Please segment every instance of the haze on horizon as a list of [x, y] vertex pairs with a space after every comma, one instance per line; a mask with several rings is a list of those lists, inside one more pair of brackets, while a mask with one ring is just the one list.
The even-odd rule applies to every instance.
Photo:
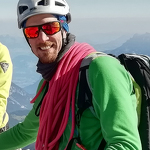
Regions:
[[[95, 0], [66, 0], [70, 6], [70, 10], [72, 15], [72, 21], [70, 24], [70, 32], [76, 35], [81, 39], [85, 40], [85, 42], [89, 38], [93, 39], [94, 42], [98, 36], [106, 38], [107, 36], [107, 39], [101, 42], [106, 42], [123, 35], [128, 35], [137, 33], [142, 34], [148, 32], [150, 33], [150, 0]], [[0, 35], [6, 34], [14, 36], [23, 36], [22, 31], [18, 29], [17, 24], [17, 12], [16, 8], [17, 6], [18, 0], [5, 0], [1, 2], [1, 9], [0, 18], [1, 22]]]

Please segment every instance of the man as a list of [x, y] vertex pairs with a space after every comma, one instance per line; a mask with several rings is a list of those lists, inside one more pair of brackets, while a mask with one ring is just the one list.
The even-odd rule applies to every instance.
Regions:
[[[33, 108], [29, 113], [23, 122], [17, 125], [0, 135], [0, 149], [5, 150], [12, 150], [19, 147], [23, 147], [36, 141], [36, 150], [49, 150], [80, 149], [95, 150], [99, 148], [103, 138], [104, 138], [106, 142], [105, 149], [120, 149], [141, 150], [141, 144], [137, 127], [138, 126], [138, 122], [136, 110], [136, 98], [133, 89], [133, 85], [129, 75], [116, 59], [109, 56], [105, 56], [97, 57], [90, 63], [88, 71], [88, 80], [92, 93], [92, 100], [94, 111], [94, 115], [90, 108], [84, 111], [80, 121], [80, 126], [78, 127], [75, 120], [77, 109], [79, 69], [82, 61], [85, 57], [95, 52], [95, 50], [89, 45], [85, 43], [79, 43], [75, 42], [75, 36], [69, 33], [69, 29], [68, 24], [71, 20], [71, 16], [69, 12], [69, 7], [65, 0], [19, 0], [17, 9], [18, 11], [18, 24], [19, 28], [23, 28], [24, 35], [32, 51], [39, 59], [37, 66], [37, 72], [42, 74], [43, 78], [38, 87], [37, 94], [31, 102], [34, 103]], [[80, 137], [80, 141], [72, 140], [77, 137]]]
[[0, 44], [0, 134], [8, 129], [8, 119], [9, 119], [8, 115], [6, 111], [7, 103], [7, 99], [9, 95], [10, 85], [11, 87], [12, 73], [12, 64], [9, 52], [6, 46], [4, 46], [1, 42]]

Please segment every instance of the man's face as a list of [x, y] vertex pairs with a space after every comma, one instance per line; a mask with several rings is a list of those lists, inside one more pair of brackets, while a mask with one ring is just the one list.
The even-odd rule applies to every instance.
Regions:
[[[62, 38], [61, 31], [60, 31], [53, 35], [46, 35], [41, 29], [38, 37], [30, 39], [28, 39], [29, 41], [29, 43], [34, 54], [39, 58], [42, 63], [51, 63], [55, 61], [62, 46]], [[43, 14], [39, 15], [36, 15], [29, 18], [26, 23], [26, 27], [30, 26], [34, 26], [44, 24], [48, 22], [57, 21], [57, 17], [56, 19], [53, 15], [47, 14]]]

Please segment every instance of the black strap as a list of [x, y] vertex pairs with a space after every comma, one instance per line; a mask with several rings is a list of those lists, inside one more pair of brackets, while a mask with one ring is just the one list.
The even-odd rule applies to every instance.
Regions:
[[105, 146], [106, 146], [106, 142], [104, 138], [103, 138], [99, 146], [98, 150], [104, 150]]
[[35, 110], [35, 115], [38, 117], [40, 115], [40, 111], [41, 105], [46, 94], [48, 90], [48, 85], [47, 83], [46, 88], [45, 93], [44, 91], [41, 99], [38, 105]]
[[[85, 109], [90, 108], [88, 107], [93, 106], [92, 101], [92, 93], [90, 89], [88, 82], [87, 84], [87, 79], [86, 72], [89, 67], [90, 66], [85, 66], [81, 68], [80, 69], [80, 73], [79, 88], [78, 103], [77, 103], [79, 110], [78, 110], [76, 118], [77, 118], [77, 124], [79, 128], [80, 126], [80, 121], [82, 114], [83, 113]], [[104, 138], [103, 138], [99, 146], [98, 150], [103, 150], [105, 148], [106, 144], [106, 142]], [[78, 137], [78, 138], [81, 142], [80, 137]]]
[[67, 147], [66, 150], [71, 150], [74, 140], [76, 144], [77, 143], [81, 144], [81, 141], [79, 137], [75, 138], [72, 138], [69, 142]]
[[69, 142], [67, 147], [66, 150], [71, 150], [71, 148], [75, 139], [76, 138], [72, 138]]
[[80, 119], [84, 110], [90, 107], [91, 105], [92, 107], [92, 95], [91, 91], [87, 82], [86, 75], [86, 70], [87, 70], [89, 66], [85, 66], [85, 67], [80, 68], [80, 72], [79, 87], [79, 92], [77, 106], [78, 104], [78, 109], [76, 117], [78, 119], [76, 119], [78, 127], [79, 127]]

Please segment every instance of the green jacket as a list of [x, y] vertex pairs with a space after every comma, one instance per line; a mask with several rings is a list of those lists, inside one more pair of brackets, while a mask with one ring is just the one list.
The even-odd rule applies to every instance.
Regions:
[[[80, 125], [80, 130], [77, 126], [73, 137], [76, 137], [78, 132], [80, 133], [81, 140], [84, 146], [88, 150], [97, 150], [100, 143], [103, 137], [104, 137], [107, 142], [106, 150], [141, 150], [141, 144], [137, 127], [138, 125], [138, 119], [136, 110], [137, 108], [137, 104], [135, 95], [133, 91], [133, 86], [132, 81], [129, 75], [124, 68], [119, 64], [117, 60], [108, 56], [102, 56], [93, 60], [90, 64], [88, 72], [88, 79], [93, 95], [93, 104], [95, 112], [94, 114], [90, 109], [85, 110], [82, 115]], [[9, 130], [5, 132], [0, 135], [0, 149], [5, 150], [11, 150], [28, 145], [33, 142], [35, 142], [39, 126], [39, 117], [35, 116], [35, 111], [43, 96], [46, 90], [46, 86], [40, 95], [33, 105], [33, 108], [22, 123], [20, 123]], [[70, 135], [71, 125], [71, 119], [70, 117], [67, 126], [63, 135], [60, 139], [59, 150], [64, 150], [67, 143]], [[81, 150], [74, 143], [72, 149], [73, 150]], [[78, 95], [78, 86], [75, 94]], [[39, 87], [42, 86], [40, 82]]]
[[7, 103], [7, 99], [9, 95], [10, 85], [11, 87], [12, 73], [12, 64], [9, 52], [7, 48], [7, 47], [0, 43], [0, 128], [4, 127], [7, 124], [8, 120], [8, 114], [6, 112]]

